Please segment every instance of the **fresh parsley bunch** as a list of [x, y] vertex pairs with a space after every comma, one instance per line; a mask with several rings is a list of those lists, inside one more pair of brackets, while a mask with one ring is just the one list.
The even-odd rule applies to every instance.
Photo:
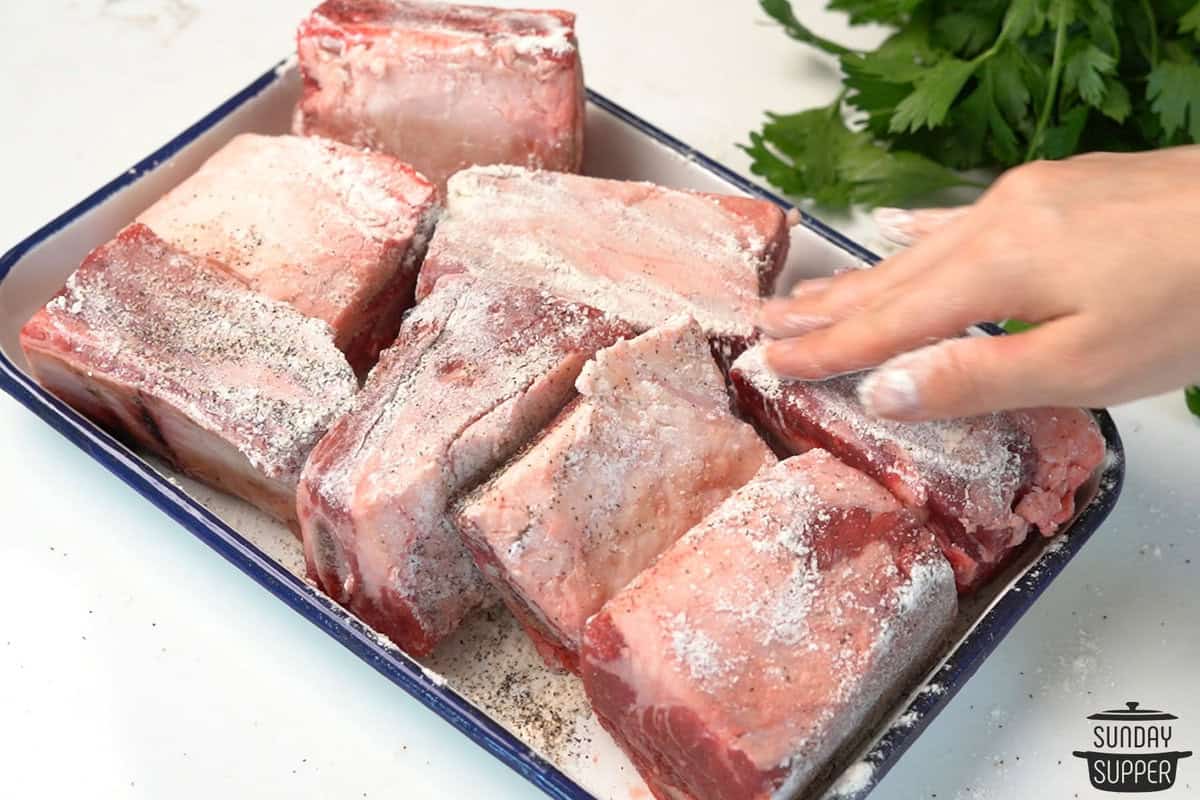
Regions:
[[752, 170], [790, 195], [810, 197], [823, 206], [899, 205], [944, 188], [974, 184], [960, 173], [974, 168], [1003, 169], [1038, 158], [1057, 159], [1088, 150], [1132, 151], [1200, 141], [1200, 1], [1185, 0], [830, 0], [828, 8], [848, 13], [852, 24], [881, 23], [897, 31], [874, 51], [854, 51], [816, 35], [797, 19], [788, 0], [760, 0], [763, 9], [793, 38], [839, 57], [846, 87], [832, 105], [791, 114], [772, 114], [744, 148], [753, 159]]

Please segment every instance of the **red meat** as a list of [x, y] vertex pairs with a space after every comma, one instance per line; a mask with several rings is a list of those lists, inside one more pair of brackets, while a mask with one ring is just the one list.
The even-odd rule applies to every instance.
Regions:
[[143, 225], [134, 224], [91, 253], [58, 294], [24, 326], [20, 341], [35, 377], [52, 393], [132, 444], [165, 458], [181, 471], [245, 499], [294, 526], [296, 484], [307, 453], [347, 405], [358, 384], [325, 323], [303, 316], [291, 307], [248, 290], [218, 266], [172, 248]]
[[582, 163], [584, 127], [584, 93], [582, 67], [574, 32], [574, 15], [563, 11], [526, 11], [398, 0], [330, 0], [321, 4], [299, 27], [297, 41], [304, 90], [295, 117], [295, 132], [320, 135], [390, 153], [412, 164], [442, 188], [451, 174], [470, 165], [503, 163], [576, 172]]
[[1046, 408], [927, 423], [894, 422], [869, 416], [858, 401], [856, 389], [862, 374], [843, 376], [816, 383], [778, 379], [764, 364], [760, 346], [745, 352], [735, 363], [730, 376], [742, 407], [793, 453], [820, 446], [883, 483], [902, 502], [925, 513], [955, 571], [961, 590], [975, 588], [1002, 565], [1025, 540], [1031, 524], [1048, 537], [1074, 513], [1074, 494], [1104, 459], [1104, 441], [1092, 416], [1080, 408]]
[[584, 622], [676, 539], [775, 457], [751, 426], [731, 415], [728, 393], [701, 329], [689, 318], [682, 318], [601, 351], [586, 365], [576, 384], [582, 396], [568, 407], [538, 441], [465, 502], [455, 519], [483, 573], [490, 578], [550, 664], [576, 670]]
[[816, 449], [765, 469], [671, 547], [586, 624], [581, 676], [598, 717], [631, 758], [658, 797], [667, 800], [763, 800], [800, 795], [935, 653], [957, 612], [953, 575], [931, 534], [875, 481]]
[[290, 303], [303, 313], [326, 321], [334, 329], [335, 341], [361, 375], [375, 362], [379, 352], [395, 338], [403, 311], [413, 304], [413, 285], [437, 215], [436, 190], [409, 166], [389, 156], [360, 151], [340, 143], [314, 138], [244, 134], [235, 137], [197, 171], [138, 217], [170, 243], [196, 255], [216, 260], [246, 285], [270, 297]]
[[592, 354], [632, 331], [598, 311], [532, 291], [461, 275], [445, 282], [406, 317], [395, 345], [384, 352], [350, 412], [332, 427], [308, 458], [297, 497], [309, 575], [330, 595], [413, 655], [426, 654], [486, 597], [486, 583], [473, 564], [449, 518], [448, 504], [454, 494], [474, 487], [534, 436], [572, 398], [574, 379]]
[[710, 337], [742, 345], [755, 337], [753, 319], [762, 295], [769, 294], [788, 251], [789, 234], [784, 213], [775, 204], [750, 198], [678, 191], [644, 183], [608, 180], [504, 167], [465, 170], [450, 181], [444, 213], [418, 280], [417, 298], [427, 294], [441, 275], [466, 271], [513, 283], [541, 288], [621, 317], [644, 331], [680, 314], [692, 315]]

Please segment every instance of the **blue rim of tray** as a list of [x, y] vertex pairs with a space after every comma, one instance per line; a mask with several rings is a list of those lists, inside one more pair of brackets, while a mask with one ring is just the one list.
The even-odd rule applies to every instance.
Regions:
[[[384, 642], [336, 604], [278, 564], [123, 445], [37, 385], [0, 352], [0, 387], [254, 580], [551, 797], [567, 800], [591, 800], [593, 796], [408, 656]], [[993, 650], [1110, 513], [1120, 493], [1124, 475], [1123, 447], [1114, 423], [1106, 411], [1094, 411], [1109, 452], [1096, 494], [1053, 548], [1048, 548], [982, 617], [905, 710], [912, 724], [888, 730], [871, 751], [872, 778], [849, 797], [864, 798]], [[0, 258], [0, 282], [28, 251], [165, 161], [280, 78], [287, 61], [280, 62], [166, 144], [13, 247]], [[794, 206], [595, 92], [588, 89], [588, 101], [741, 190], [789, 209]], [[878, 256], [801, 210], [801, 225], [867, 264], [877, 262]], [[1000, 333], [995, 326], [985, 325], [987, 332]]]

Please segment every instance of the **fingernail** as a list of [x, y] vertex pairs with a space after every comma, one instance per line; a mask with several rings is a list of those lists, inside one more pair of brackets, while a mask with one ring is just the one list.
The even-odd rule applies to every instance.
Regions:
[[788, 368], [794, 360], [794, 355], [789, 358], [789, 352], [792, 348], [786, 343], [767, 342], [764, 347], [763, 356], [766, 367], [780, 377], [791, 379], [804, 379], [808, 376], [799, 373], [804, 372]]
[[760, 328], [773, 337], [780, 338], [800, 335], [829, 326], [833, 320], [827, 316], [807, 314], [799, 312], [783, 310], [779, 304], [767, 304], [760, 310], [758, 323]]
[[822, 277], [804, 280], [798, 283], [791, 289], [790, 294], [791, 298], [798, 298], [812, 295], [824, 291], [828, 288], [832, 281], [831, 277]]
[[798, 313], [787, 313], [779, 320], [782, 328], [781, 335], [797, 335], [810, 332], [830, 325], [832, 321], [828, 316], [809, 315]]
[[873, 217], [877, 224], [884, 225], [898, 225], [902, 226], [910, 223], [913, 217], [913, 213], [910, 210], [896, 207], [878, 207], [873, 213]]
[[913, 230], [914, 216], [909, 210], [898, 208], [885, 207], [876, 209], [872, 215], [881, 236], [892, 243], [902, 246], [909, 246], [914, 242]]
[[858, 398], [868, 413], [877, 417], [902, 417], [919, 412], [921, 407], [917, 381], [911, 367], [907, 367], [902, 364], [885, 364], [868, 375], [858, 386]]

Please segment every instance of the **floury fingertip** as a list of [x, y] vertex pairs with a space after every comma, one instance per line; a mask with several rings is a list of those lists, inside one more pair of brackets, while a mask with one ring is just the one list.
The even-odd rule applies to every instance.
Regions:
[[909, 417], [920, 412], [921, 406], [917, 381], [911, 369], [899, 364], [894, 363], [884, 365], [867, 376], [858, 386], [858, 398], [868, 413], [875, 417], [900, 418]]
[[768, 335], [775, 338], [785, 338], [799, 336], [828, 326], [833, 323], [829, 316], [809, 314], [792, 310], [791, 304], [786, 301], [775, 300], [766, 302], [760, 309], [757, 324]]

